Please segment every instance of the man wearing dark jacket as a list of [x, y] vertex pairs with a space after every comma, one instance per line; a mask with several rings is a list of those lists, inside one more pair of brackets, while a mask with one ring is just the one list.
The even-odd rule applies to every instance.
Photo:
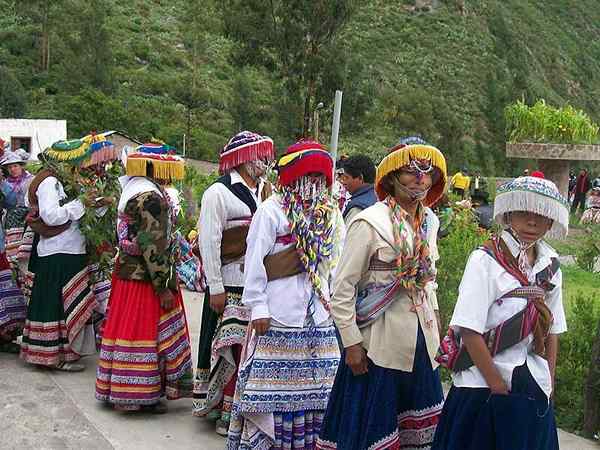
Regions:
[[375, 177], [376, 169], [371, 159], [365, 155], [358, 154], [350, 157], [343, 162], [343, 173], [341, 177], [341, 182], [349, 193], [351, 194], [351, 198], [344, 208], [343, 215], [346, 225], [361, 211], [374, 204], [377, 200], [374, 190], [373, 184]]
[[585, 208], [585, 204], [586, 196], [587, 192], [591, 189], [591, 183], [586, 169], [582, 169], [576, 180], [574, 191], [574, 198], [571, 210], [572, 213], [576, 213], [579, 207], [582, 213]]

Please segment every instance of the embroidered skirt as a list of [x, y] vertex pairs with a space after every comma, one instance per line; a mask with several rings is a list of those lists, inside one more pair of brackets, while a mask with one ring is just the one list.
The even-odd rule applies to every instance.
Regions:
[[443, 402], [443, 393], [438, 369], [433, 370], [427, 351], [423, 332], [419, 326], [413, 371], [408, 372], [380, 367], [369, 360], [368, 373], [360, 376], [354, 376], [350, 368], [345, 364], [343, 356], [336, 378], [323, 426], [317, 445], [318, 449], [364, 450], [429, 449], [432, 443]]
[[193, 414], [197, 416], [206, 416], [214, 410], [225, 423], [229, 421], [236, 381], [241, 350], [246, 338], [246, 331], [250, 317], [249, 309], [241, 304], [243, 287], [225, 287], [227, 296], [225, 310], [220, 317], [210, 308], [208, 288], [205, 294], [202, 316], [202, 322], [200, 336], [198, 362], [194, 385], [194, 391]]
[[113, 283], [109, 303], [109, 313], [104, 325], [96, 383], [96, 399], [125, 407], [156, 404], [163, 395], [170, 400], [191, 396], [193, 367], [186, 319], [181, 292], [176, 294], [174, 307], [170, 310], [163, 310], [151, 283], [139, 281], [123, 280], [113, 275]]
[[85, 355], [95, 353], [95, 342], [93, 326], [91, 320], [93, 312], [96, 307], [96, 300], [90, 287], [86, 255], [56, 254], [44, 257], [37, 257], [35, 267], [35, 279], [28, 307], [21, 348], [21, 358], [30, 363], [51, 366], [64, 362], [74, 361]]
[[581, 215], [580, 223], [585, 224], [599, 224], [600, 222], [600, 208], [594, 207], [586, 209], [582, 216]]
[[334, 326], [329, 324], [315, 327], [291, 328], [272, 323], [270, 329], [264, 336], [252, 335], [245, 349], [236, 389], [227, 446], [227, 450], [275, 450], [292, 449], [305, 450], [314, 449], [339, 363], [339, 350]]
[[27, 310], [27, 305], [24, 295], [15, 282], [11, 268], [7, 259], [5, 253], [0, 253], [0, 342], [5, 341], [11, 341], [20, 333], [24, 326]]
[[558, 450], [558, 438], [552, 404], [534, 380], [526, 365], [514, 369], [512, 380], [512, 389], [509, 395], [490, 395], [490, 390], [486, 388], [461, 388], [453, 386], [448, 394], [436, 433], [433, 450], [475, 450], [484, 449], [507, 450]]
[[17, 257], [18, 249], [22, 242], [25, 230], [25, 218], [28, 212], [28, 208], [23, 206], [19, 206], [17, 207], [8, 209], [6, 215], [4, 223], [5, 223], [5, 230], [6, 253], [9, 260], [13, 260]]

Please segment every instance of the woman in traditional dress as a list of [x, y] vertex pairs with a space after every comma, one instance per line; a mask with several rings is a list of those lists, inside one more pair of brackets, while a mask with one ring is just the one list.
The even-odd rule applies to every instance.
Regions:
[[436, 243], [439, 221], [428, 206], [434, 204], [443, 194], [446, 183], [446, 163], [441, 151], [417, 138], [407, 138], [394, 147], [378, 166], [375, 185], [379, 201], [356, 216], [350, 223], [342, 257], [337, 270], [330, 311], [339, 331], [344, 350], [317, 447], [321, 449], [359, 450], [368, 449], [427, 449], [431, 445], [443, 401], [443, 394], [435, 357], [439, 342], [439, 315], [436, 294], [436, 276], [435, 261], [439, 258]]
[[588, 196], [586, 203], [586, 209], [581, 218], [579, 223], [586, 224], [600, 224], [600, 187], [593, 187]]
[[60, 180], [89, 160], [91, 146], [78, 139], [71, 141], [60, 141], [38, 156], [45, 166], [31, 181], [26, 199], [26, 205], [30, 210], [26, 220], [31, 229], [36, 233], [28, 268], [35, 276], [28, 308], [21, 347], [21, 358], [29, 363], [66, 371], [83, 371], [85, 366], [75, 362], [83, 356], [93, 354], [96, 350], [95, 333], [92, 315], [98, 304], [90, 283], [85, 237], [79, 227], [79, 221], [86, 212], [86, 207], [96, 209], [107, 205], [102, 201], [97, 201], [95, 192], [88, 192], [85, 199], [86, 205], [78, 199], [70, 200], [64, 190], [71, 191], [77, 187], [65, 184], [66, 180]]
[[162, 186], [166, 182], [183, 179], [185, 161], [174, 154], [174, 150], [166, 145], [144, 144], [126, 157], [126, 176], [120, 179], [123, 189], [118, 206], [118, 222], [119, 250], [109, 302], [109, 315], [104, 325], [96, 383], [96, 399], [113, 405], [115, 409], [125, 411], [146, 409], [156, 413], [166, 412], [166, 405], [160, 401], [164, 395], [169, 400], [192, 396], [192, 359], [186, 317], [175, 268], [174, 214], [168, 195]]
[[[27, 310], [27, 306], [25, 298], [15, 279], [5, 252], [5, 246], [4, 231], [0, 227], [0, 351], [14, 353], [19, 353], [19, 345], [12, 341], [21, 333], [25, 320]], [[0, 186], [0, 207], [5, 208], [14, 205], [16, 200], [14, 193], [6, 183]]]
[[554, 389], [559, 334], [567, 331], [562, 300], [562, 278], [557, 253], [541, 239], [549, 232], [558, 237], [567, 235], [569, 220], [568, 203], [551, 181], [525, 175], [498, 188], [494, 206], [495, 220], [505, 229], [471, 254], [465, 269], [448, 334], [442, 342], [438, 360], [452, 371], [453, 385], [447, 397], [432, 448], [439, 450], [474, 450], [485, 449], [508, 450], [553, 450], [559, 448], [551, 394]]
[[[24, 149], [18, 149], [13, 152], [6, 152], [0, 163], [2, 167], [5, 177], [1, 188], [6, 191], [8, 196], [15, 200], [7, 209], [3, 221], [3, 225], [5, 232], [6, 255], [17, 277], [17, 282], [21, 288], [30, 290], [32, 281], [32, 275], [27, 269], [28, 258], [19, 258], [19, 249], [26, 239], [25, 235], [26, 227], [25, 218], [28, 211], [25, 201], [29, 185], [34, 176], [24, 169], [30, 156]], [[31, 246], [31, 238], [26, 244]]]
[[259, 206], [251, 224], [247, 239], [248, 248], [245, 259], [245, 285], [242, 300], [251, 310], [251, 329], [242, 359], [232, 412], [227, 448], [231, 450], [268, 449], [314, 449], [339, 361], [339, 350], [334, 327], [328, 312], [329, 281], [344, 234], [343, 219], [329, 192], [333, 176], [333, 160], [320, 144], [310, 141], [302, 141], [290, 147], [278, 163], [280, 191]]

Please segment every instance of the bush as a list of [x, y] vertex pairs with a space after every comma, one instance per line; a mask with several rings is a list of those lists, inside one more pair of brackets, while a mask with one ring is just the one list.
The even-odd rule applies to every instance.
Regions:
[[599, 128], [583, 111], [574, 109], [570, 104], [562, 108], [555, 108], [546, 104], [544, 100], [540, 100], [530, 107], [523, 101], [518, 101], [514, 104], [507, 107], [505, 111], [507, 134], [511, 142], [530, 142], [576, 144], [591, 144], [597, 142]]
[[561, 336], [556, 373], [556, 383], [554, 396], [557, 424], [560, 427], [570, 431], [582, 430], [584, 406], [584, 385], [590, 361], [590, 357], [598, 322], [600, 318], [600, 309], [596, 304], [596, 295], [584, 295], [579, 293], [570, 299], [566, 298], [566, 312], [569, 331]]
[[440, 256], [437, 279], [438, 285], [437, 295], [443, 327], [447, 328], [458, 294], [458, 289], [469, 254], [490, 237], [488, 232], [478, 227], [475, 216], [472, 210], [454, 206], [449, 234], [438, 242]]
[[600, 256], [600, 225], [589, 226], [584, 235], [581, 239], [580, 244], [577, 248], [576, 253], [576, 261], [579, 267], [588, 272], [593, 272]]

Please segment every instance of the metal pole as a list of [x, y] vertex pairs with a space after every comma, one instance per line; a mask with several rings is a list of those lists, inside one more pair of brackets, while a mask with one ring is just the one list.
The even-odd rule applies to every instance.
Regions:
[[338, 141], [340, 121], [341, 111], [342, 95], [342, 91], [336, 90], [335, 96], [334, 111], [332, 129], [331, 142], [330, 147], [330, 151], [334, 160], [334, 165], [337, 158]]

